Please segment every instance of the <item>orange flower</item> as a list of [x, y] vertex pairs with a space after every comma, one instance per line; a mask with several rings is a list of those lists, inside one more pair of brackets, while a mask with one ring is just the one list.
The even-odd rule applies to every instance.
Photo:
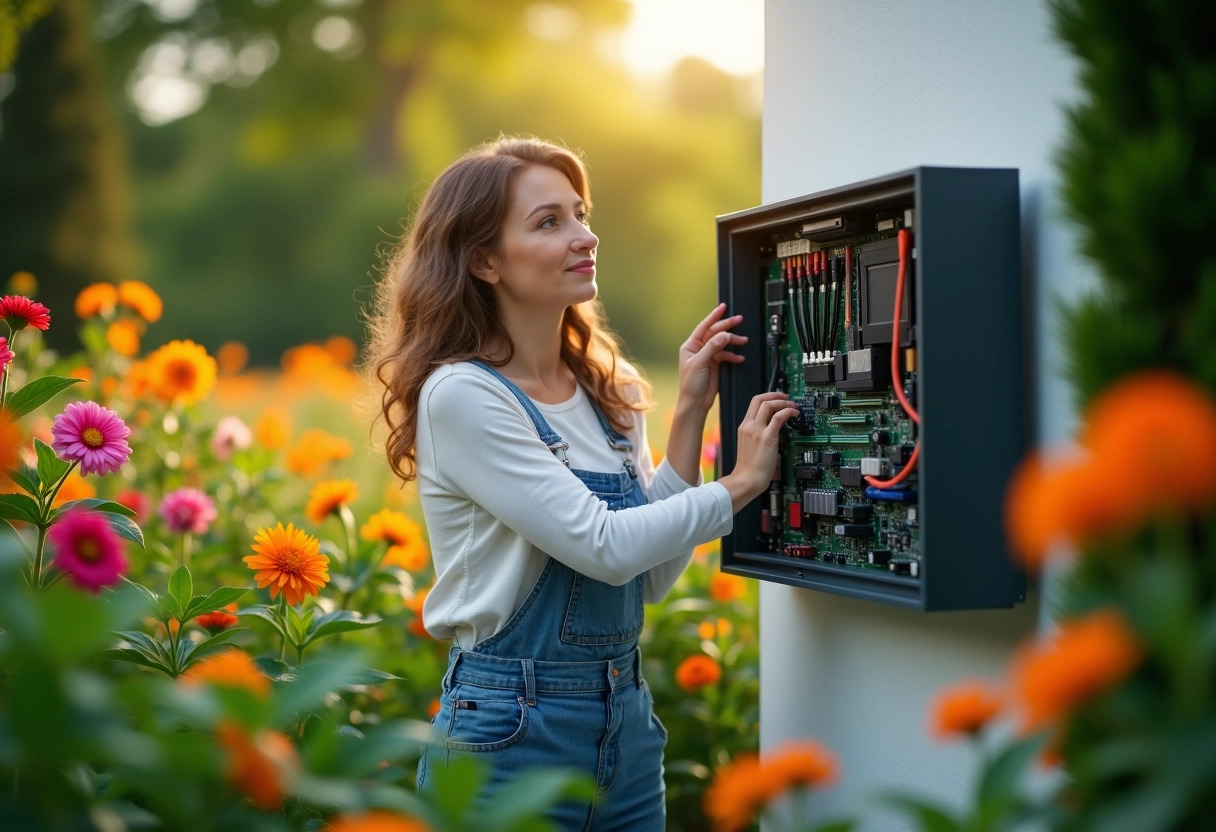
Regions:
[[811, 788], [830, 785], [836, 781], [837, 769], [835, 757], [826, 747], [815, 741], [806, 740], [784, 744], [762, 757], [762, 766], [768, 779], [773, 780], [779, 794], [797, 788]]
[[123, 319], [112, 322], [108, 327], [106, 333], [106, 339], [109, 346], [116, 352], [125, 357], [133, 357], [139, 353], [141, 332], [138, 324], [130, 319]]
[[758, 812], [775, 799], [791, 789], [826, 786], [836, 782], [837, 770], [834, 754], [814, 740], [787, 744], [762, 759], [751, 753], [742, 754], [718, 770], [710, 787], [705, 793], [704, 806], [707, 815], [713, 821], [715, 832], [737, 832], [747, 827]]
[[118, 292], [115, 286], [109, 283], [99, 282], [87, 286], [79, 292], [75, 300], [75, 314], [83, 320], [97, 315], [109, 315], [114, 312], [118, 299]]
[[746, 596], [747, 588], [747, 581], [741, 576], [721, 572], [717, 572], [711, 576], [710, 585], [710, 594], [713, 600], [720, 602], [731, 602], [742, 599]]
[[0, 469], [8, 469], [15, 468], [17, 464], [19, 451], [23, 443], [21, 426], [18, 420], [14, 419], [8, 409], [0, 409]]
[[1216, 500], [1216, 405], [1209, 393], [1181, 375], [1163, 370], [1142, 372], [1120, 381], [1095, 398], [1088, 409], [1084, 439], [1095, 459], [1105, 462], [1103, 474], [1117, 481], [1118, 487], [1135, 496], [1128, 508], [1140, 519], [1163, 509], [1206, 509]]
[[65, 480], [52, 504], [54, 508], [70, 501], [96, 497], [97, 492], [93, 485], [86, 480], [80, 474], [78, 469], [73, 469]]
[[719, 541], [712, 541], [712, 542], [700, 545], [694, 548], [693, 555], [693, 560], [698, 563], [706, 563], [711, 555], [719, 551]]
[[429, 549], [420, 536], [404, 544], [390, 546], [380, 564], [385, 567], [396, 566], [410, 572], [417, 572], [423, 570], [430, 562], [430, 556]]
[[415, 591], [413, 596], [405, 601], [405, 606], [414, 614], [408, 625], [409, 631], [420, 638], [428, 639], [432, 637], [423, 624], [423, 607], [430, 588]]
[[146, 321], [150, 323], [157, 322], [163, 313], [163, 302], [157, 293], [145, 283], [138, 281], [125, 281], [118, 284], [117, 293], [119, 303], [132, 309]]
[[947, 740], [963, 734], [974, 735], [984, 728], [1003, 708], [1003, 696], [988, 683], [978, 680], [965, 680], [938, 692], [930, 708], [930, 729], [938, 739]]
[[281, 807], [283, 795], [290, 780], [300, 768], [299, 756], [289, 738], [278, 732], [263, 730], [251, 737], [243, 728], [233, 722], [225, 722], [217, 727], [216, 738], [228, 755], [226, 774], [229, 781], [236, 789], [252, 799], [260, 809], [275, 810]]
[[717, 683], [721, 678], [721, 669], [718, 663], [708, 655], [696, 654], [684, 660], [677, 668], [675, 672], [675, 678], [679, 687], [689, 693], [694, 693], [707, 685]]
[[327, 463], [350, 457], [353, 453], [353, 446], [351, 442], [318, 429], [305, 430], [287, 454], [285, 460], [285, 465], [290, 472], [303, 476], [311, 476], [319, 473]]
[[1141, 661], [1144, 649], [1116, 609], [1102, 609], [1080, 618], [1061, 622], [1058, 631], [1046, 638], [1021, 649], [1011, 665], [1012, 687], [1024, 712], [1023, 730], [1034, 731], [1065, 718], [1078, 706], [1092, 697], [1114, 686], [1131, 673]]
[[433, 719], [437, 715], [441, 708], [441, 704], [439, 698], [434, 698], [430, 703], [427, 710], [428, 718]]
[[330, 821], [329, 832], [430, 832], [430, 827], [420, 820], [382, 810], [376, 810], [362, 814], [338, 816]]
[[192, 665], [180, 676], [180, 681], [188, 685], [206, 683], [222, 687], [242, 688], [259, 697], [265, 697], [270, 693], [271, 682], [246, 652], [234, 647], [205, 657]]
[[406, 545], [416, 538], [421, 537], [421, 527], [404, 513], [389, 509], [383, 509], [370, 517], [360, 530], [361, 537], [365, 540], [379, 540], [387, 542], [394, 546]]
[[17, 271], [12, 274], [9, 281], [9, 286], [13, 292], [20, 295], [31, 296], [37, 292], [38, 282], [34, 274], [28, 271]]
[[249, 354], [245, 345], [239, 342], [231, 341], [223, 343], [217, 350], [216, 356], [219, 372], [224, 375], [234, 375], [240, 372], [248, 362]]
[[160, 399], [167, 403], [179, 402], [186, 405], [195, 404], [208, 396], [216, 383], [216, 363], [203, 347], [189, 340], [174, 340], [156, 350], [147, 358], [153, 390]]
[[287, 412], [280, 408], [268, 408], [258, 419], [254, 426], [254, 433], [257, 440], [262, 446], [270, 450], [276, 450], [285, 446], [289, 440], [291, 431], [291, 419]]
[[139, 399], [153, 390], [153, 378], [151, 374], [152, 369], [149, 360], [132, 362], [128, 370], [127, 381], [131, 398]]
[[263, 528], [256, 533], [253, 548], [255, 555], [243, 557], [244, 562], [256, 571], [255, 578], [260, 589], [269, 586], [271, 599], [276, 598], [279, 592], [283, 592], [289, 604], [298, 604], [308, 595], [319, 595], [319, 590], [329, 582], [328, 557], [319, 552], [319, 540], [289, 524], [285, 529], [280, 522], [273, 529]]
[[239, 618], [234, 614], [238, 606], [234, 603], [228, 605], [223, 609], [200, 615], [193, 619], [193, 623], [210, 631], [217, 632], [229, 629], [239, 623]]
[[356, 484], [350, 479], [322, 481], [312, 488], [306, 510], [306, 515], [316, 524], [320, 524], [330, 513], [336, 513], [341, 506], [351, 503], [358, 498], [358, 492]]
[[732, 628], [731, 622], [728, 619], [719, 617], [716, 622], [712, 621], [707, 621], [701, 622], [698, 626], [698, 636], [703, 640], [711, 640], [718, 636], [726, 636], [731, 632]]
[[324, 348], [334, 361], [342, 365], [350, 365], [357, 356], [357, 347], [351, 339], [344, 336], [333, 336], [325, 341]]

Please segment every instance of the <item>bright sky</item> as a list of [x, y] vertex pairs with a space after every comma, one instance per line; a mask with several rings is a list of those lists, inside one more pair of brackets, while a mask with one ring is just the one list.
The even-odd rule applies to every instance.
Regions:
[[620, 44], [622, 60], [639, 75], [654, 76], [664, 73], [682, 58], [688, 56], [701, 57], [726, 71], [736, 74], [754, 74], [763, 69], [763, 0], [631, 0], [635, 11]]

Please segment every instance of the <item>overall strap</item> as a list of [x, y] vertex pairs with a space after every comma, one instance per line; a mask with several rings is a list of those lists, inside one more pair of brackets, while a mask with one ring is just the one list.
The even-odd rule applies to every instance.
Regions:
[[483, 361], [472, 358], [471, 363], [475, 364], [502, 382], [513, 394], [518, 400], [531, 420], [540, 438], [566, 467], [570, 467], [567, 454], [569, 446], [551, 427], [529, 397], [519, 388], [497, 370]]
[[624, 435], [615, 430], [601, 410], [594, 397], [589, 396], [593, 409], [605, 432], [609, 444], [622, 458], [624, 466], [631, 478], [637, 479], [637, 472], [635, 464], [632, 459], [633, 445]]

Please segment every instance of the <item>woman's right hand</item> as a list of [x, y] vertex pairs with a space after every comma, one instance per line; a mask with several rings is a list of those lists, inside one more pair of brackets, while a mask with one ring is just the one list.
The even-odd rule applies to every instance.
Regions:
[[771, 392], [755, 396], [738, 428], [736, 463], [731, 473], [717, 480], [730, 492], [734, 513], [738, 513], [747, 504], [767, 490], [776, 473], [778, 444], [781, 427], [800, 412], [785, 393]]

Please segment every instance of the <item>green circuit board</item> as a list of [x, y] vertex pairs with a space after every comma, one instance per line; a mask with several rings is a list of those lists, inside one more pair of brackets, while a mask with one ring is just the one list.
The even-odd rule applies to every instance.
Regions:
[[[890, 380], [890, 345], [866, 344], [861, 325], [882, 311], [863, 307], [863, 298], [887, 299], [877, 281], [889, 279], [889, 254], [895, 233], [865, 235], [818, 245], [784, 236], [772, 238], [778, 256], [768, 265], [765, 290], [770, 331], [776, 331], [776, 346], [770, 341], [764, 374], [797, 403], [802, 416], [784, 429], [779, 464], [780, 477], [769, 494], [769, 547], [774, 553], [835, 568], [881, 570], [918, 578], [920, 549], [915, 470], [896, 486], [880, 487], [903, 469], [917, 440], [917, 427], [896, 396]], [[916, 389], [914, 328], [909, 327], [909, 337], [898, 344], [900, 382], [906, 394]], [[884, 250], [870, 257], [872, 268], [865, 269], [862, 253]], [[816, 261], [824, 266], [821, 280], [813, 276]], [[869, 379], [852, 371], [869, 364]], [[894, 316], [892, 303], [885, 312], [888, 322]], [[811, 317], [819, 331], [810, 337]], [[827, 267], [833, 260], [838, 268], [829, 275]], [[822, 349], [809, 351], [807, 341]]]

